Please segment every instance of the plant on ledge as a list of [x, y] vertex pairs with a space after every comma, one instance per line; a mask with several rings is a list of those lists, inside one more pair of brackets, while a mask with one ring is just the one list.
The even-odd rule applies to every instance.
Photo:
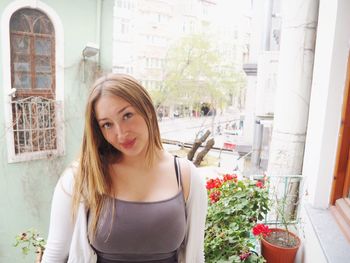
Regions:
[[[272, 228], [270, 228], [266, 225], [262, 224], [258, 224], [253, 227], [252, 231], [253, 235], [259, 239], [261, 243], [261, 253], [264, 258], [270, 263], [293, 263], [295, 259], [298, 249], [300, 245], [300, 240], [298, 236], [290, 231], [289, 224], [293, 224], [294, 218], [286, 212], [286, 208], [288, 205], [288, 199], [286, 194], [281, 195], [278, 191], [278, 187], [274, 187], [277, 189], [273, 189], [273, 197], [270, 203], [270, 208], [274, 213], [276, 218], [274, 224], [276, 225]], [[278, 225], [282, 225], [282, 228], [278, 228]]]
[[300, 239], [296, 235], [292, 233], [287, 230], [279, 228], [270, 228], [266, 225], [262, 224], [258, 224], [251, 229], [253, 233], [261, 242], [261, 252], [263, 257], [270, 263], [293, 263], [298, 249], [300, 245]]
[[15, 241], [14, 246], [16, 247], [20, 246], [23, 254], [24, 255], [28, 255], [32, 248], [35, 248], [36, 258], [35, 262], [40, 262], [42, 257], [43, 252], [45, 248], [46, 243], [44, 239], [45, 238], [40, 237], [40, 236], [36, 229], [31, 228], [25, 232], [20, 233], [22, 234], [17, 235]]
[[258, 220], [262, 220], [270, 208], [268, 206], [269, 201], [267, 188], [262, 181], [242, 180], [238, 180], [236, 175], [225, 174], [222, 178], [209, 179], [206, 186], [208, 191], [209, 202], [205, 235], [205, 258], [207, 263], [230, 262], [266, 262], [262, 257], [251, 251], [254, 247], [256, 241], [250, 237], [251, 230]]

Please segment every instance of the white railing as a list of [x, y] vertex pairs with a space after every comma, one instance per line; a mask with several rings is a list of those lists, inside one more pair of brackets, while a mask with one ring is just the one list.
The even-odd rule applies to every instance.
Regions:
[[304, 186], [303, 183], [303, 175], [270, 175], [266, 173], [262, 175], [251, 175], [249, 179], [260, 180], [266, 180], [266, 186], [269, 190], [270, 208], [270, 212], [265, 216], [264, 223], [270, 225], [278, 226], [287, 225], [292, 225], [296, 226], [298, 224], [300, 217], [300, 204], [302, 199]]
[[11, 105], [13, 120], [13, 124], [12, 126], [13, 130], [15, 153], [18, 154], [29, 152], [34, 152], [51, 150], [56, 149], [57, 145], [56, 118], [56, 112], [59, 108], [56, 104], [55, 100], [53, 100], [41, 97], [33, 97], [12, 101]]

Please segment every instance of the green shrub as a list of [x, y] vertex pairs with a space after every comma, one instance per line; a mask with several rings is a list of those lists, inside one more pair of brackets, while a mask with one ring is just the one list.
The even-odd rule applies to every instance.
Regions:
[[255, 239], [251, 237], [250, 233], [252, 228], [258, 220], [262, 220], [268, 211], [268, 206], [269, 200], [267, 187], [265, 187], [263, 181], [242, 180], [238, 180], [236, 175], [231, 175], [227, 174], [221, 178], [211, 179], [207, 181], [208, 198], [209, 202], [205, 234], [205, 258], [207, 263], [216, 262], [214, 263], [223, 262], [265, 262], [263, 258], [251, 252], [255, 244]]

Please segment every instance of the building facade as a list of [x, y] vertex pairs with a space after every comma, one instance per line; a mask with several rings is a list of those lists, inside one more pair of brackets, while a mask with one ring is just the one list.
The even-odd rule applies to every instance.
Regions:
[[0, 56], [1, 73], [0, 78], [1, 87], [0, 96], [1, 103], [0, 118], [0, 208], [0, 262], [34, 262], [34, 253], [24, 259], [20, 249], [12, 247], [16, 236], [30, 228], [37, 228], [43, 237], [47, 236], [50, 213], [51, 198], [58, 178], [68, 164], [78, 157], [82, 134], [85, 99], [92, 80], [102, 70], [111, 71], [112, 35], [112, 17], [113, 1], [78, 1], [24, 0], [8, 1], [0, 2], [1, 31]]

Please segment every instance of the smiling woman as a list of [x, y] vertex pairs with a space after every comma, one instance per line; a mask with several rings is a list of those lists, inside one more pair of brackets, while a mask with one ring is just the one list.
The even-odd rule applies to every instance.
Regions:
[[95, 113], [97, 121], [104, 138], [111, 145], [121, 153], [123, 153], [124, 159], [137, 158], [141, 155], [145, 156], [145, 151], [148, 143], [149, 135], [146, 122], [142, 116], [135, 109], [130, 103], [119, 97], [104, 95], [96, 102], [95, 109]]
[[111, 74], [97, 79], [89, 96], [86, 109], [84, 134], [79, 164], [67, 169], [57, 185], [53, 199], [49, 236], [42, 262], [67, 262], [90, 262], [112, 263], [117, 262], [161, 262], [165, 263], [184, 262], [204, 262], [204, 232], [207, 204], [207, 199], [204, 183], [192, 163], [184, 159], [177, 158], [164, 151], [161, 142], [155, 109], [148, 93], [136, 80], [129, 76], [118, 74]]

